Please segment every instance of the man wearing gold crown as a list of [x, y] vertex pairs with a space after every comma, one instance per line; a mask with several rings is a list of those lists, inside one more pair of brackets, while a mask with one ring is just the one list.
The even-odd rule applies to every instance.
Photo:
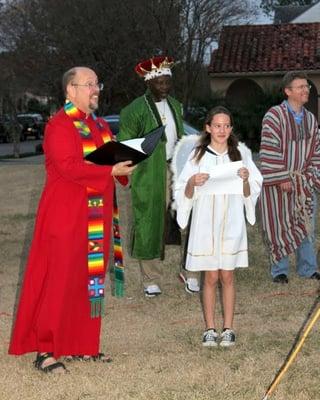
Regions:
[[[135, 68], [135, 72], [144, 79], [147, 85], [147, 92], [142, 96], [137, 98], [121, 111], [120, 118], [120, 131], [118, 135], [118, 140], [125, 140], [140, 137], [144, 137], [147, 133], [161, 125], [166, 125], [165, 133], [151, 157], [140, 163], [132, 175], [131, 190], [133, 221], [130, 249], [131, 256], [139, 260], [145, 296], [154, 297], [161, 294], [160, 285], [164, 255], [165, 235], [166, 229], [165, 222], [166, 211], [170, 201], [169, 188], [170, 184], [169, 173], [169, 166], [176, 141], [183, 135], [182, 105], [175, 99], [169, 95], [171, 87], [173, 59], [169, 57], [159, 56], [140, 62]], [[187, 292], [199, 292], [199, 287], [197, 279], [193, 277], [185, 278], [184, 274], [179, 275], [185, 280]]]

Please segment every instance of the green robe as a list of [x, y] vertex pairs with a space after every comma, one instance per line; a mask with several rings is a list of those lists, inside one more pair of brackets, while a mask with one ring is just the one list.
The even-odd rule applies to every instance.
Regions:
[[[132, 175], [131, 186], [131, 191], [133, 214], [133, 223], [131, 235], [131, 256], [140, 259], [145, 259], [164, 258], [164, 244], [166, 201], [166, 175], [167, 171], [166, 154], [166, 138], [164, 134], [163, 137], [150, 157], [139, 164]], [[121, 111], [120, 116], [120, 131], [116, 138], [121, 141], [144, 136], [149, 132], [162, 124], [161, 119], [156, 106], [152, 98], [149, 89], [144, 95], [136, 99]], [[167, 100], [174, 117], [176, 125], [177, 135], [180, 138], [183, 134], [182, 105], [172, 97], [168, 96]]]

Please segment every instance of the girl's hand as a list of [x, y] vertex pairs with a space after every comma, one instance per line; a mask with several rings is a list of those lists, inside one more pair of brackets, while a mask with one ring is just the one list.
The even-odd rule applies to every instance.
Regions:
[[207, 173], [198, 173], [194, 175], [189, 179], [190, 183], [193, 187], [196, 186], [200, 186], [204, 185], [204, 184], [209, 178], [209, 174]]
[[249, 172], [247, 168], [243, 167], [238, 170], [238, 176], [243, 179], [244, 182], [247, 182], [249, 177]]
[[185, 190], [185, 196], [190, 199], [193, 197], [194, 193], [194, 187], [197, 186], [201, 186], [208, 180], [209, 176], [209, 174], [207, 173], [198, 173], [190, 177], [187, 183]]

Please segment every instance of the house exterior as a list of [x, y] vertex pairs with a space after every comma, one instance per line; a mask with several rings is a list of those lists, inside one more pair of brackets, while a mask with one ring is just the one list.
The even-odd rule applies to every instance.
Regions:
[[320, 0], [311, 5], [299, 6], [281, 6], [275, 7], [274, 24], [287, 23], [305, 23], [320, 22]]
[[320, 0], [314, 4], [307, 6], [287, 6], [277, 7], [275, 11], [275, 23], [267, 25], [257, 25], [227, 26], [223, 28], [220, 36], [218, 48], [213, 52], [209, 69], [211, 91], [219, 93], [227, 98], [228, 102], [237, 103], [259, 100], [259, 95], [268, 90], [280, 90], [282, 77], [286, 72], [295, 70], [307, 72], [311, 86], [310, 97], [307, 107], [320, 119]]

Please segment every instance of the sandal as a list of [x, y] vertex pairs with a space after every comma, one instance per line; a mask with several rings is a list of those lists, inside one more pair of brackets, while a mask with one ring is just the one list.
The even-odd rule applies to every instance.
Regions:
[[[112, 359], [110, 355], [107, 355], [103, 353], [98, 353], [98, 355], [94, 356], [89, 356], [89, 359], [90, 360], [95, 361], [99, 361], [104, 363], [108, 363], [112, 362]], [[85, 358], [88, 357], [88, 356], [84, 356]]]
[[111, 356], [103, 353], [97, 353], [99, 354], [95, 356], [83, 355], [73, 355], [67, 356], [63, 359], [68, 362], [75, 361], [82, 361], [86, 362], [91, 361], [99, 361], [105, 363], [110, 363], [112, 360]]
[[48, 359], [53, 357], [53, 353], [44, 353], [42, 354], [38, 353], [36, 359], [33, 363], [36, 369], [37, 369], [42, 372], [47, 373], [52, 372], [59, 368], [63, 368], [64, 372], [68, 372], [68, 371], [63, 363], [57, 361], [53, 363], [46, 366], [43, 366], [44, 362]]

